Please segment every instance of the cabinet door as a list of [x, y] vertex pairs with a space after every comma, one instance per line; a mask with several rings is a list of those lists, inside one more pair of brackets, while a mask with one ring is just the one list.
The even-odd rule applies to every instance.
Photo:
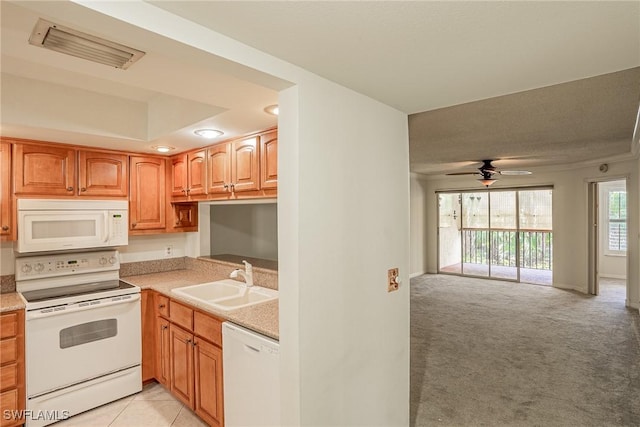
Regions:
[[277, 188], [278, 172], [278, 160], [277, 156], [278, 150], [278, 143], [277, 130], [261, 135], [260, 138], [260, 159], [261, 189], [270, 189]]
[[173, 227], [181, 231], [185, 231], [185, 229], [195, 229], [192, 231], [197, 231], [198, 223], [198, 206], [197, 202], [191, 202], [187, 203], [172, 203], [174, 219]]
[[156, 331], [155, 344], [156, 350], [155, 373], [155, 377], [159, 382], [167, 387], [170, 387], [171, 379], [171, 364], [170, 341], [170, 322], [160, 317], [156, 317]]
[[9, 240], [13, 234], [12, 225], [13, 216], [12, 213], [11, 175], [11, 144], [3, 142], [0, 145], [0, 202], [0, 235], [3, 240]]
[[173, 324], [169, 326], [170, 332], [171, 373], [170, 388], [172, 393], [180, 400], [191, 408], [194, 408], [194, 376], [193, 357], [194, 347], [192, 334]]
[[142, 290], [141, 295], [141, 319], [142, 341], [142, 381], [145, 382], [155, 378], [155, 356], [156, 352], [155, 339], [156, 331], [155, 318], [154, 299], [153, 292], [149, 290]]
[[207, 165], [206, 150], [201, 150], [194, 153], [189, 153], [187, 157], [188, 164], [187, 173], [188, 182], [187, 195], [191, 196], [207, 194]]
[[78, 173], [79, 177], [78, 186], [78, 194], [82, 196], [99, 197], [97, 196], [120, 197], [127, 197], [128, 193], [128, 156], [121, 154], [81, 150], [78, 152], [79, 162]]
[[66, 147], [24, 144], [14, 144], [13, 154], [15, 195], [73, 196], [75, 189], [75, 150]]
[[188, 187], [187, 178], [187, 154], [181, 154], [171, 158], [171, 196], [174, 197], [186, 196]]
[[208, 342], [201, 339], [195, 338], [194, 354], [195, 382], [195, 404], [194, 411], [206, 422], [211, 426], [223, 426], [223, 400], [222, 357], [222, 353], [221, 349]]
[[253, 137], [248, 139], [232, 141], [232, 152], [231, 156], [232, 162], [231, 171], [232, 191], [236, 192], [256, 190], [260, 190], [259, 157], [259, 148], [258, 137]]
[[207, 149], [208, 175], [207, 180], [207, 190], [209, 194], [214, 193], [226, 193], [230, 191], [231, 177], [230, 166], [231, 168], [231, 147], [230, 143], [223, 143], [212, 146]]
[[133, 156], [130, 160], [131, 167], [130, 168], [131, 177], [130, 186], [130, 207], [129, 211], [130, 223], [130, 230], [134, 231], [139, 230], [152, 230], [157, 229], [161, 230], [165, 229], [166, 225], [165, 215], [166, 211], [165, 198], [165, 159], [149, 157], [137, 157]]

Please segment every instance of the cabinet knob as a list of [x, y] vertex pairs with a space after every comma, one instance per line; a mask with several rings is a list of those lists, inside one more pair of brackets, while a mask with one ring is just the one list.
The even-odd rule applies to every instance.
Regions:
[[189, 194], [191, 190], [189, 187], [187, 190], [186, 188], [186, 194]]
[[7, 231], [9, 230], [9, 226], [5, 225], [3, 225], [2, 228], [3, 231]]
[[187, 192], [188, 191], [184, 188], [182, 188], [181, 191], [182, 192], [186, 194]]
[[137, 223], [132, 223], [132, 225], [131, 223], [132, 227], [136, 227], [137, 225]]
[[235, 184], [230, 184], [231, 190], [231, 192], [235, 192]]
[[86, 192], [87, 191], [86, 188], [84, 188], [84, 187], [79, 190], [82, 192]]
[[65, 189], [68, 191], [73, 191], [74, 189], [74, 188], [70, 186]]
[[161, 309], [166, 307], [166, 305], [164, 304], [160, 304], [158, 307]]
[[226, 190], [230, 187], [229, 186], [228, 184], [224, 184], [223, 188]]
[[163, 325], [162, 324], [161, 329], [164, 330], [168, 329], [168, 326], [167, 325]]

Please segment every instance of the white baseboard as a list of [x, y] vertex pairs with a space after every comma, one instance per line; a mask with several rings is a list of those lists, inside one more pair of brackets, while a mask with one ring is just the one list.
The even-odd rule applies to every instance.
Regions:
[[420, 276], [424, 274], [426, 274], [426, 272], [417, 272], [415, 273], [411, 273], [409, 276], [410, 279], [413, 278]]
[[606, 278], [617, 279], [626, 280], [626, 275], [605, 274], [604, 274], [599, 275], [599, 278]]
[[571, 285], [559, 283], [554, 283], [552, 287], [567, 290], [571, 290], [582, 293], [587, 294], [589, 290], [581, 288], [580, 288], [575, 285]]
[[632, 302], [627, 299], [625, 302], [625, 304], [626, 306], [631, 308], [638, 309], [640, 313], [640, 302]]

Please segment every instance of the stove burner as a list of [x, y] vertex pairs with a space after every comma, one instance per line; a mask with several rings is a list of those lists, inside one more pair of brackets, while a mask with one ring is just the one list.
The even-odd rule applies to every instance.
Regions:
[[109, 281], [90, 283], [52, 288], [22, 292], [23, 296], [28, 303], [32, 303], [63, 298], [66, 297], [82, 295], [87, 295], [96, 296], [93, 295], [105, 291], [118, 289], [123, 290], [134, 288], [135, 286], [129, 284], [118, 280], [111, 280]]

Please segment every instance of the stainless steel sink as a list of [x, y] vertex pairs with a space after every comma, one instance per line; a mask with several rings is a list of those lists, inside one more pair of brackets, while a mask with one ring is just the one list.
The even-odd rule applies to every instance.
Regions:
[[185, 298], [193, 301], [208, 305], [218, 310], [229, 311], [247, 307], [279, 298], [278, 297], [278, 291], [258, 286], [247, 287], [241, 282], [230, 279], [224, 279], [218, 281], [172, 289], [172, 292]]

